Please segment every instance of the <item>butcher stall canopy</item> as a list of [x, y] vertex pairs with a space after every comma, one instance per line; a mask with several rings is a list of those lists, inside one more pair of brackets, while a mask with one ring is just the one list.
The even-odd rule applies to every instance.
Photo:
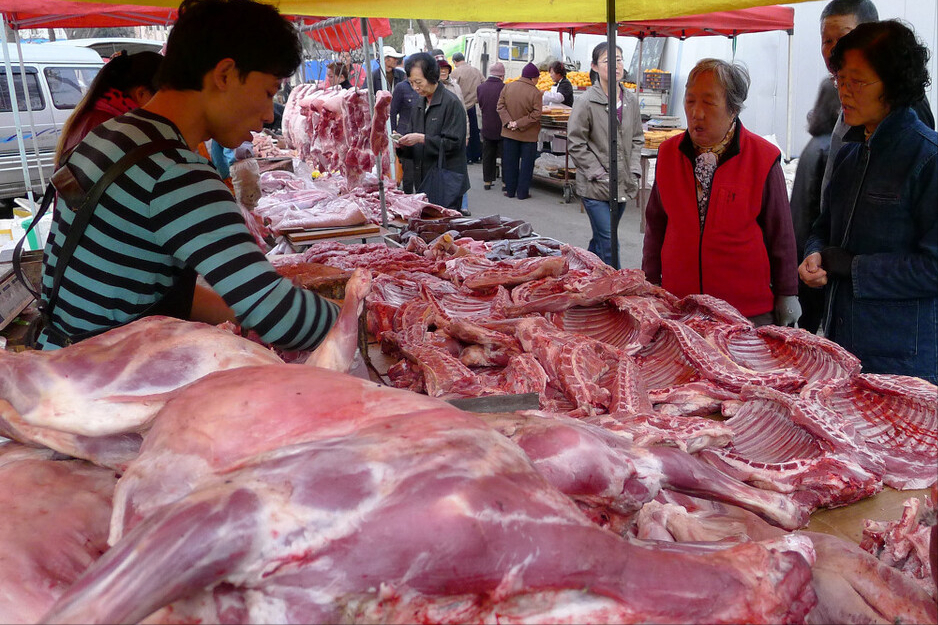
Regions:
[[[507, 3], [502, 0], [473, 0], [469, 2], [455, 2], [411, 3], [394, 0], [281, 0], [276, 3], [281, 13], [288, 15], [312, 15], [381, 18], [414, 18], [485, 22], [497, 21], [532, 22], [548, 19], [554, 22], [566, 23], [581, 22], [594, 23], [608, 21], [607, 2], [602, 0], [568, 0], [546, 4], [534, 1]], [[758, 0], [622, 0], [614, 4], [614, 22], [632, 22], [640, 20], [657, 20], [684, 15], [730, 11], [741, 8], [773, 5], [772, 1]], [[179, 0], [137, 0], [142, 5], [177, 8]], [[10, 5], [10, 11], [21, 4], [20, 0], [0, 0], [0, 5]], [[119, 5], [127, 0], [115, 0], [111, 4]]]
[[[300, 21], [300, 29], [327, 49], [338, 52], [349, 51], [362, 48], [363, 39], [361, 19], [314, 17], [303, 17]], [[369, 43], [377, 43], [378, 39], [391, 35], [390, 21], [386, 19], [367, 19], [367, 25]]]
[[[699, 36], [722, 36], [733, 37], [746, 33], [778, 31], [787, 31], [790, 35], [794, 26], [794, 11], [791, 7], [767, 6], [656, 20], [629, 21], [617, 24], [617, 31], [620, 36], [630, 36], [642, 39], [646, 37], [673, 37], [682, 39]], [[548, 30], [573, 34], [606, 34], [606, 23], [589, 23], [499, 22], [498, 28]]]
[[64, 0], [0, 0], [0, 10], [4, 15], [4, 20], [14, 30], [38, 28], [80, 28], [121, 27], [141, 25], [170, 25], [175, 21], [177, 2], [171, 6], [150, 6], [109, 3], [94, 3]]

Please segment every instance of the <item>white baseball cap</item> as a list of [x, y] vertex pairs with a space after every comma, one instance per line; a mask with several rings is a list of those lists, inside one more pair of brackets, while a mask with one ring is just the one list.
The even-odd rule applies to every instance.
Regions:
[[397, 52], [395, 48], [391, 46], [384, 46], [383, 51], [383, 56], [385, 57], [404, 58], [405, 55]]

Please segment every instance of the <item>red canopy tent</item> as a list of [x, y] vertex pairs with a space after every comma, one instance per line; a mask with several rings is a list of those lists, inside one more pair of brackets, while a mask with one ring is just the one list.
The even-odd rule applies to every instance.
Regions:
[[176, 17], [176, 9], [154, 6], [122, 5], [75, 2], [67, 0], [0, 0], [0, 10], [4, 15], [4, 20], [15, 30], [30, 28], [53, 28], [57, 27], [70, 28], [106, 27], [145, 25], [171, 25]]
[[[301, 30], [330, 50], [341, 52], [348, 51], [362, 47], [362, 19], [356, 18], [303, 17]], [[390, 36], [392, 32], [389, 19], [367, 18], [368, 41], [375, 44], [379, 38]]]

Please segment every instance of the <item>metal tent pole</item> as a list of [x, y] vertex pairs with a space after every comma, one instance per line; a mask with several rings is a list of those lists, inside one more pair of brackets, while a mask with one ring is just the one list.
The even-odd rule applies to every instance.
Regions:
[[[385, 131], [389, 139], [388, 148], [390, 171], [390, 178], [396, 182], [396, 176], [397, 176], [395, 159], [390, 118], [389, 115], [385, 125]], [[384, 61], [384, 51], [383, 37], [378, 37], [378, 49], [381, 55], [378, 60], [380, 70]], [[390, 92], [385, 71], [380, 71], [379, 74], [381, 78], [381, 89]]]
[[788, 31], [788, 82], [787, 87], [788, 91], [787, 106], [787, 119], [786, 158], [791, 160], [792, 156], [792, 142], [793, 88], [792, 81], [793, 77], [792, 70], [792, 57], [793, 51], [792, 47], [793, 31]]
[[620, 216], [618, 208], [618, 167], [617, 136], [618, 122], [616, 102], [619, 86], [616, 74], [617, 54], [616, 42], [617, 26], [615, 19], [615, 0], [607, 0], [607, 84], [609, 92], [607, 95], [609, 157], [609, 205], [611, 225], [610, 232], [611, 258], [613, 268], [619, 269], [619, 245], [617, 232]]
[[[28, 168], [25, 145], [22, 130], [22, 123], [20, 117], [13, 76], [6, 30], [7, 17], [4, 13], [0, 27], [0, 42], [2, 42], [5, 72], [8, 88], [11, 95], [11, 104], [16, 130], [17, 143], [27, 193], [32, 209], [35, 213], [35, 203], [32, 191], [31, 181]], [[28, 99], [28, 91], [23, 95]]]
[[[368, 36], [368, 22], [367, 18], [360, 18], [362, 27], [362, 44], [364, 55], [363, 68], [366, 68], [366, 85], [373, 120], [375, 113], [375, 99], [374, 78], [371, 69]], [[387, 211], [382, 164], [381, 154], [376, 154], [377, 159], [376, 166], [377, 170], [379, 198], [381, 211], [382, 227], [386, 229], [388, 225], [387, 218]]]
[[[31, 136], [39, 175], [41, 188], [45, 189], [46, 185], [39, 150], [37, 134], [31, 101], [29, 94], [21, 45], [21, 40], [18, 29], [14, 29], [13, 32], [17, 47], [19, 58], [20, 74], [24, 93], [31, 132]], [[31, 210], [35, 213], [35, 206], [31, 206]]]

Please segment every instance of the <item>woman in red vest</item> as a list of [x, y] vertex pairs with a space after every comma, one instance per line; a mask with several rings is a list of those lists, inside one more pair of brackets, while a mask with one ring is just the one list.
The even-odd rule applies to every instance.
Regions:
[[647, 207], [642, 267], [648, 279], [680, 297], [701, 292], [724, 299], [757, 325], [772, 324], [793, 325], [802, 313], [797, 299], [798, 285], [796, 249], [787, 191], [777, 147], [744, 128], [738, 117], [748, 93], [750, 78], [744, 67], [716, 59], [703, 59], [690, 72], [685, 88], [684, 106], [689, 130], [661, 144], [656, 164], [656, 178]]

